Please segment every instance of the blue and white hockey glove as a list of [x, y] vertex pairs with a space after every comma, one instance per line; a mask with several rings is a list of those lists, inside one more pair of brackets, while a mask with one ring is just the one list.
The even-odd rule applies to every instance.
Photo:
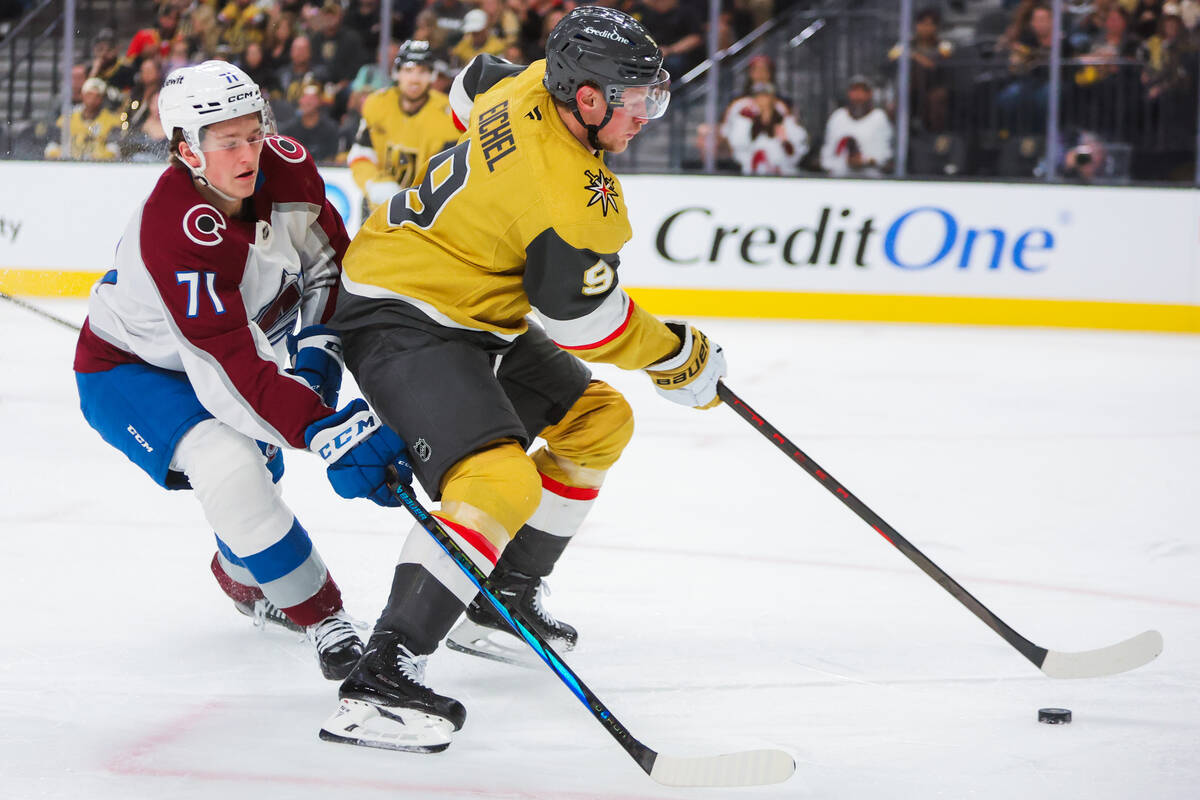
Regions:
[[365, 497], [382, 506], [398, 506], [402, 501], [387, 487], [387, 468], [394, 465], [398, 471], [401, 483], [407, 485], [412, 481], [412, 471], [405, 454], [407, 446], [398, 435], [384, 424], [363, 399], [356, 399], [334, 414], [309, 425], [305, 432], [305, 441], [310, 450], [320, 455], [327, 464], [327, 476], [336, 493], [343, 498]]
[[341, 339], [335, 331], [323, 325], [314, 325], [303, 328], [298, 334], [288, 336], [287, 342], [289, 353], [294, 357], [291, 373], [304, 379], [321, 397], [325, 405], [335, 409], [342, 379], [343, 361]]

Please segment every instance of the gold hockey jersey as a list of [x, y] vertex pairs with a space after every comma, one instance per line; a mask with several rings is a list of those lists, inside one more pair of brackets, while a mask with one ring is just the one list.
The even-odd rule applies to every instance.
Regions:
[[343, 290], [359, 297], [402, 300], [441, 325], [489, 332], [510, 339], [527, 330], [526, 315], [534, 311], [551, 339], [584, 360], [608, 362], [627, 369], [643, 368], [678, 351], [681, 341], [663, 323], [634, 304], [618, 283], [619, 250], [632, 235], [621, 185], [598, 155], [579, 142], [566, 127], [543, 83], [544, 61], [522, 68], [482, 55], [460, 75], [451, 94], [473, 98], [468, 128], [457, 145], [431, 158], [423, 183], [398, 194], [371, 215], [354, 239], [343, 261]]
[[432, 155], [454, 144], [459, 139], [459, 131], [454, 124], [447, 95], [431, 89], [427, 102], [414, 114], [407, 114], [401, 107], [399, 89], [394, 86], [372, 93], [364, 102], [361, 122], [354, 142], [348, 154], [348, 163], [357, 185], [364, 191], [368, 180], [395, 180], [403, 189], [420, 182], [424, 175], [424, 166]]

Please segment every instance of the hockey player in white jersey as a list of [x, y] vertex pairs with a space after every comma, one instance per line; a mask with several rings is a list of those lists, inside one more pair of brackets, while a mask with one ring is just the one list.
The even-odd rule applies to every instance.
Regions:
[[165, 489], [192, 489], [218, 539], [210, 569], [240, 611], [309, 634], [325, 677], [343, 680], [362, 654], [362, 644], [344, 611], [339, 589], [304, 529], [281, 498], [275, 485], [283, 471], [281, 448], [311, 449], [328, 463], [328, 479], [342, 497], [368, 497], [382, 505], [399, 504], [384, 482], [390, 464], [409, 477], [404, 444], [359, 398], [335, 412], [342, 371], [340, 340], [324, 323], [333, 312], [348, 237], [339, 216], [326, 199], [323, 181], [303, 145], [274, 133], [269, 105], [247, 74], [225, 62], [211, 61], [172, 71], [159, 95], [160, 117], [171, 136], [171, 163], [128, 225], [116, 250], [115, 268], [94, 285], [74, 364], [83, 414], [92, 427]]

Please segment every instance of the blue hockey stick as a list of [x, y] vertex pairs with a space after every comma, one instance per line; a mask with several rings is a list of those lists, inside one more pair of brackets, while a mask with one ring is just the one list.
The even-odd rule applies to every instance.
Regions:
[[442, 525], [412, 496], [410, 487], [401, 485], [393, 468], [389, 468], [389, 485], [415, 519], [466, 574], [482, 595], [564, 683], [567, 687], [648, 775], [659, 783], [672, 786], [753, 786], [782, 782], [793, 774], [796, 765], [790, 754], [778, 749], [762, 749], [708, 757], [680, 758], [663, 755], [637, 740], [544, 639], [521, 620], [519, 614], [506, 607], [486, 586], [487, 577], [474, 563]]

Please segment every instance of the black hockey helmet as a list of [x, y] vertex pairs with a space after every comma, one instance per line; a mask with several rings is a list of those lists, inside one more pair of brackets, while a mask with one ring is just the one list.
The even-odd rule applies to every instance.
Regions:
[[425, 67], [432, 70], [434, 65], [434, 58], [429, 42], [421, 40], [408, 40], [401, 45], [393, 64], [393, 71], [397, 72], [405, 65], [412, 64]]
[[[601, 90], [609, 105], [630, 107], [634, 115], [652, 119], [662, 116], [669, 101], [669, 75], [661, 68], [663, 57], [658, 44], [637, 20], [617, 10], [601, 6], [581, 6], [574, 9], [560, 20], [548, 37], [544, 84], [553, 97], [574, 108], [575, 94], [580, 86], [590, 84]], [[627, 99], [627, 89], [646, 86], [646, 91], [630, 92]], [[632, 101], [638, 100], [636, 111]]]

